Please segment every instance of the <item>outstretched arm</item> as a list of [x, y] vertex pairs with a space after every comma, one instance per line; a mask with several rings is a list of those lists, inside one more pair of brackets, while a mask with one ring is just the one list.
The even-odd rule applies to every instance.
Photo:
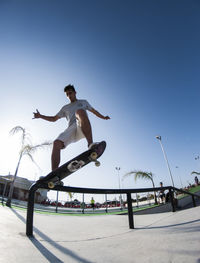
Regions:
[[54, 116], [47, 116], [40, 114], [40, 113], [37, 109], [36, 112], [33, 112], [34, 116], [33, 119], [38, 119], [39, 118], [43, 119], [47, 121], [53, 122], [57, 121], [60, 117], [56, 115]]
[[102, 119], [107, 120], [111, 118], [108, 116], [104, 116], [96, 110], [93, 108], [90, 110], [88, 110], [98, 117]]

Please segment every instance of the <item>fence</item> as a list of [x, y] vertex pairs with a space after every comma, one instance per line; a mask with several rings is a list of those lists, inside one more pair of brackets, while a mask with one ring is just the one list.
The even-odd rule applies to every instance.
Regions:
[[[162, 190], [168, 190], [169, 192], [169, 199], [171, 203], [172, 212], [176, 212], [176, 206], [174, 196], [174, 191], [183, 192], [181, 193], [189, 194], [192, 198], [193, 205], [196, 206], [195, 197], [200, 198], [200, 196], [187, 192], [181, 189], [177, 189], [177, 188], [171, 186], [163, 187], [152, 188], [132, 189], [105, 189], [89, 188], [85, 188], [71, 187], [58, 185], [51, 189], [49, 190], [52, 190], [66, 192], [80, 193], [93, 194], [126, 194], [127, 198], [128, 212], [128, 217], [129, 227], [130, 229], [134, 229], [134, 223], [133, 214], [132, 201], [131, 194], [133, 193], [137, 193], [154, 192]], [[33, 227], [34, 205], [35, 193], [39, 188], [48, 189], [49, 189], [48, 187], [45, 183], [37, 182], [36, 183], [32, 185], [29, 191], [29, 194], [27, 210], [26, 231], [26, 235], [28, 236], [32, 236], [33, 234]]]

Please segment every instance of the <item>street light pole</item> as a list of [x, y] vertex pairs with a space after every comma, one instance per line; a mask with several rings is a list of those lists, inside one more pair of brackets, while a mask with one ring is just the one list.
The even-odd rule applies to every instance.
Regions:
[[[121, 190], [120, 178], [119, 171], [122, 169], [120, 167], [116, 167], [114, 168], [118, 171], [118, 175], [119, 189]], [[120, 206], [122, 209], [122, 197], [120, 192]]]
[[172, 186], [174, 187], [174, 183], [171, 171], [167, 157], [167, 156], [165, 152], [164, 148], [161, 141], [161, 136], [156, 136], [156, 139], [158, 139], [160, 143], [161, 147], [165, 160], [166, 161], [170, 176], [172, 182]]

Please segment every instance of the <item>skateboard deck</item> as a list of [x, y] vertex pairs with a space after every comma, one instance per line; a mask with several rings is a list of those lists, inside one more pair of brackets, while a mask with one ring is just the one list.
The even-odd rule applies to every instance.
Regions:
[[102, 155], [106, 147], [106, 143], [107, 142], [103, 141], [94, 146], [93, 148], [82, 153], [59, 167], [55, 170], [51, 172], [46, 176], [37, 181], [37, 183], [43, 183], [47, 184], [49, 188], [54, 188], [55, 185], [63, 185], [63, 181], [62, 183], [61, 180], [75, 172], [91, 162], [94, 162], [97, 167], [101, 164], [100, 163], [97, 159]]

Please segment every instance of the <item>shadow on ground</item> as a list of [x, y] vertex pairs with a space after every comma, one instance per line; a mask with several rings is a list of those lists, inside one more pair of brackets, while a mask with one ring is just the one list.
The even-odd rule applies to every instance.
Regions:
[[[87, 263], [92, 263], [92, 262], [79, 256], [79, 255], [68, 249], [57, 243], [51, 239], [46, 235], [43, 233], [38, 229], [34, 227], [34, 232], [47, 242], [49, 243], [55, 248], [64, 254], [76, 260], [78, 261], [76, 262]], [[58, 263], [64, 262], [57, 257], [49, 250], [37, 239], [33, 236], [34, 237], [29, 237], [29, 238], [32, 243], [40, 252], [47, 260], [51, 262]], [[13, 213], [25, 224], [26, 224], [26, 222], [25, 218], [18, 213], [17, 212], [15, 209], [11, 208], [10, 208]]]

